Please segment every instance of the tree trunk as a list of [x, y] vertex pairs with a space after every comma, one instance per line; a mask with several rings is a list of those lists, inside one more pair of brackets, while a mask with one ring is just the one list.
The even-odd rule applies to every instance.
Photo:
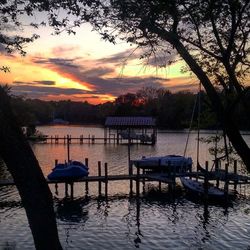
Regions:
[[20, 127], [18, 127], [11, 109], [10, 104], [9, 97], [1, 86], [0, 88], [0, 154], [7, 166], [13, 178], [20, 195], [24, 207], [26, 212], [29, 223], [33, 236], [36, 249], [40, 249], [44, 250], [51, 249], [56, 250], [62, 248], [59, 240], [53, 205], [52, 195], [41, 170], [38, 162], [30, 146], [24, 137]]
[[244, 140], [242, 136], [239, 131], [239, 129], [236, 125], [232, 116], [234, 113], [228, 113], [222, 104], [220, 98], [217, 93], [212, 84], [208, 78], [205, 73], [196, 62], [188, 52], [182, 44], [177, 42], [175, 45], [177, 50], [201, 82], [204, 87], [213, 106], [214, 111], [217, 115], [217, 118], [221, 123], [224, 128], [227, 135], [233, 146], [243, 161], [247, 169], [250, 173], [250, 149]]
[[162, 39], [168, 42], [173, 45], [184, 60], [188, 65], [193, 72], [201, 82], [206, 91], [211, 102], [214, 110], [217, 115], [218, 120], [219, 120], [224, 128], [227, 135], [233, 146], [243, 161], [247, 169], [250, 173], [250, 149], [244, 140], [240, 133], [238, 128], [235, 123], [232, 116], [234, 114], [226, 112], [221, 101], [219, 96], [207, 75], [206, 74], [183, 45], [175, 34], [167, 31], [156, 26], [153, 25], [149, 27], [151, 32], [156, 34]]

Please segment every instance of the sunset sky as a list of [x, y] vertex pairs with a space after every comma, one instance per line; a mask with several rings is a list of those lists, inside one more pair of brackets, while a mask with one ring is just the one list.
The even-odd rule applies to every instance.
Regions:
[[[10, 67], [10, 73], [6, 73], [0, 72], [1, 82], [3, 84], [8, 83], [15, 94], [20, 94], [28, 98], [37, 98], [45, 100], [57, 100], [70, 99], [76, 101], [87, 101], [94, 104], [101, 103], [114, 100], [117, 96], [128, 92], [135, 93], [138, 89], [149, 86], [158, 87], [165, 87], [171, 91], [188, 90], [197, 90], [197, 81], [194, 77], [190, 77], [189, 73], [181, 74], [181, 68], [184, 64], [180, 61], [170, 66], [162, 68], [156, 67], [153, 59], [146, 62], [138, 59], [141, 52], [133, 46], [121, 41], [114, 45], [108, 42], [103, 41], [97, 33], [92, 31], [90, 25], [86, 24], [76, 30], [76, 35], [69, 35], [65, 33], [58, 35], [51, 35], [52, 29], [45, 27], [34, 30], [31, 28], [23, 30], [21, 35], [28, 35], [36, 32], [41, 37], [33, 43], [28, 44], [25, 48], [27, 54], [24, 58], [18, 54], [7, 55], [1, 46], [0, 49], [1, 61], [4, 66]], [[173, 54], [168, 57], [172, 59], [176, 56]]]

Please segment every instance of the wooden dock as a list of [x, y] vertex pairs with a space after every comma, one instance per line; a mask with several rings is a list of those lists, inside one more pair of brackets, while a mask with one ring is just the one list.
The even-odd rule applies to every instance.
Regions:
[[52, 135], [50, 136], [45, 136], [37, 138], [28, 138], [28, 140], [33, 142], [34, 143], [56, 144], [72, 144], [70, 143], [79, 144], [121, 144], [126, 143], [135, 144], [152, 145], [152, 142], [139, 139], [129, 139], [131, 140], [126, 139], [122, 139], [121, 137], [117, 138], [115, 135], [110, 137], [99, 137], [95, 135], [88, 135], [87, 137], [83, 135], [75, 136], [68, 135], [66, 136]]
[[[130, 194], [134, 193], [133, 192], [133, 182], [136, 181], [136, 194], [139, 195], [140, 191], [140, 182], [142, 182], [143, 190], [145, 190], [145, 182], [148, 181], [150, 182], [153, 181], [159, 182], [159, 190], [161, 190], [161, 183], [165, 183], [168, 184], [171, 190], [175, 190], [176, 180], [181, 177], [201, 179], [205, 183], [209, 181], [216, 181], [216, 186], [218, 187], [220, 182], [223, 182], [225, 190], [227, 193], [229, 185], [233, 185], [236, 191], [237, 185], [250, 184], [250, 176], [246, 176], [237, 174], [237, 161], [234, 162], [234, 173], [228, 172], [228, 164], [225, 165], [225, 170], [208, 171], [208, 162], [206, 162], [206, 171], [186, 172], [179, 173], [174, 171], [175, 172], [155, 172], [145, 171], [145, 169], [141, 169], [137, 164], [133, 166], [133, 160], [129, 167], [129, 174], [113, 175], [108, 175], [108, 164], [105, 162], [102, 170], [102, 166], [101, 161], [98, 161], [98, 175], [94, 176], [87, 176], [82, 178], [76, 179], [72, 179], [52, 180], [46, 179], [47, 184], [55, 184], [56, 190], [57, 193], [57, 184], [65, 184], [65, 196], [68, 196], [68, 185], [71, 189], [70, 195], [72, 199], [74, 196], [74, 183], [85, 183], [85, 194], [88, 195], [89, 191], [89, 182], [96, 182], [98, 185], [98, 193], [100, 197], [102, 194], [102, 183], [104, 183], [105, 189], [104, 193], [106, 198], [108, 195], [108, 183], [111, 181], [130, 181]], [[0, 180], [0, 187], [7, 186], [11, 186], [15, 185], [14, 179], [6, 179], [4, 180]], [[85, 165], [88, 166], [88, 158], [85, 158]], [[55, 160], [55, 165], [57, 165], [58, 160]], [[135, 168], [136, 173], [132, 173]]]
[[[152, 174], [141, 174], [123, 175], [91, 176], [87, 176], [79, 179], [71, 180], [50, 180], [46, 178], [46, 182], [49, 184], [72, 183], [96, 182], [119, 181], [138, 180], [156, 181], [160, 181], [164, 183], [172, 183], [173, 181], [173, 175], [169, 175], [162, 173], [154, 173]], [[237, 184], [250, 184], [250, 177], [241, 175], [235, 175], [233, 174], [228, 177], [229, 184], [234, 184], [234, 182], [237, 182]], [[205, 175], [203, 173], [199, 172], [190, 172], [186, 173], [176, 173], [175, 178], [186, 177], [190, 177], [194, 178], [198, 177], [200, 179], [204, 179]], [[11, 186], [15, 185], [15, 183], [13, 179], [6, 179], [4, 180], [0, 180], [0, 186]], [[216, 176], [212, 178], [210, 176], [209, 180], [217, 180]], [[221, 180], [225, 181], [224, 177]]]

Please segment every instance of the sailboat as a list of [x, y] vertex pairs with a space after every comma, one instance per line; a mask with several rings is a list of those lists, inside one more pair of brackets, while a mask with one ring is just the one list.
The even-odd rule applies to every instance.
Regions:
[[[181, 183], [188, 193], [196, 197], [200, 197], [215, 200], [223, 200], [228, 194], [225, 190], [217, 187], [205, 180], [204, 181], [204, 182], [192, 179], [185, 177], [180, 177]], [[197, 169], [201, 170], [208, 179], [209, 175], [211, 178], [210, 172], [200, 166], [199, 161], [199, 137], [200, 117], [200, 99], [201, 87], [201, 83], [200, 83], [196, 101], [195, 106], [198, 98], [198, 129], [197, 150]], [[190, 126], [189, 132], [190, 134], [195, 107], [194, 107], [191, 121]], [[188, 136], [185, 149], [184, 151], [184, 155], [185, 155], [187, 147], [189, 137], [189, 133]]]

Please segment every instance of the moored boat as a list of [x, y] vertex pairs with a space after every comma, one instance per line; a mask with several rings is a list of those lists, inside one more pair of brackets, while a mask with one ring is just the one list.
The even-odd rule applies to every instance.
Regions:
[[[213, 200], [223, 200], [226, 196], [227, 195], [224, 190], [216, 187], [212, 184], [208, 183], [207, 186], [208, 187], [205, 187], [205, 183], [196, 180], [185, 178], [187, 177], [180, 177], [182, 184], [186, 190], [189, 194], [193, 195], [193, 197], [197, 198], [197, 197], [210, 199]], [[232, 194], [227, 194], [230, 195]]]
[[192, 167], [192, 158], [188, 157], [184, 157], [179, 155], [165, 155], [167, 156], [155, 157], [142, 157], [142, 159], [132, 161], [132, 163], [136, 165], [138, 167], [143, 169], [147, 169], [155, 171], [175, 171], [178, 173], [182, 172], [191, 171]]
[[88, 176], [89, 172], [88, 171], [88, 167], [82, 163], [78, 161], [71, 161], [68, 163], [62, 164], [58, 164], [53, 168], [51, 173], [48, 175], [48, 179], [51, 180], [74, 180], [79, 179], [83, 177]]

